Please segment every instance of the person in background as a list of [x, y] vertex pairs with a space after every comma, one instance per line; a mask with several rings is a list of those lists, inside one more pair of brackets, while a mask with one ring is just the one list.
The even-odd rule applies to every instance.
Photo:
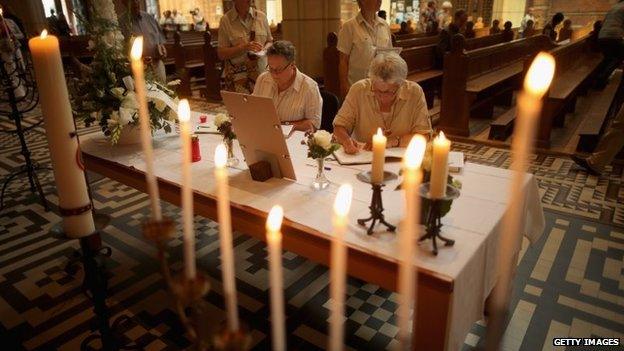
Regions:
[[338, 35], [339, 65], [339, 77], [341, 93], [341, 97], [345, 97], [351, 85], [367, 76], [368, 68], [370, 63], [374, 57], [378, 48], [392, 48], [391, 32], [388, 24], [376, 15], [381, 5], [381, 0], [357, 0], [360, 11], [357, 15], [344, 23]]
[[377, 15], [384, 20], [387, 21], [387, 14], [385, 10], [381, 10], [379, 11], [378, 11]]
[[511, 21], [507, 21], [504, 23], [504, 27], [502, 33], [503, 37], [503, 41], [510, 41], [514, 40], [515, 36], [515, 34], [512, 29], [512, 23]]
[[531, 19], [526, 22], [526, 26], [524, 30], [521, 34], [522, 38], [528, 38], [534, 36], [536, 33], [536, 31], [534, 27], [534, 23]]
[[271, 45], [273, 39], [266, 15], [262, 12], [252, 7], [250, 0], [234, 0], [234, 7], [227, 11], [220, 21], [218, 36], [218, 47], [217, 52], [220, 59], [224, 61], [224, 74], [226, 90], [250, 94], [254, 91], [254, 85], [259, 74], [265, 71], [267, 66], [267, 59], [263, 51]]
[[372, 60], [368, 74], [368, 78], [360, 80], [353, 85], [333, 122], [334, 130], [334, 136], [348, 154], [357, 154], [361, 149], [370, 150], [372, 137], [380, 127], [387, 137], [387, 147], [406, 147], [414, 134], [423, 134], [430, 137], [432, 129], [424, 94], [423, 90], [417, 83], [406, 80], [408, 70], [406, 62], [396, 53], [391, 52], [378, 55]]
[[154, 17], [145, 12], [140, 9], [141, 0], [131, 0], [130, 5], [130, 17], [131, 21], [129, 30], [131, 35], [136, 36], [143, 36], [143, 57], [147, 59], [157, 79], [163, 83], [166, 83], [166, 74], [163, 59], [168, 55], [164, 45], [166, 41], [165, 37], [161, 31], [159, 26]]
[[174, 9], [172, 12], [172, 17], [174, 21], [174, 24], [179, 25], [186, 24], [186, 22], [184, 16], [180, 13], [178, 13], [177, 9]]
[[452, 49], [452, 37], [456, 34], [462, 33], [466, 25], [468, 16], [465, 10], [461, 9], [455, 12], [453, 22], [440, 32], [438, 42], [436, 49], [436, 68], [443, 68], [444, 55]]
[[407, 23], [407, 27], [408, 33], [414, 33], [414, 29], [413, 24], [411, 20], [407, 20], [406, 25]]
[[589, 37], [590, 48], [592, 52], [599, 52], [600, 50], [598, 39], [599, 34], [602, 27], [602, 21], [595, 21], [593, 25], [593, 30], [590, 32]]
[[606, 15], [598, 34], [598, 45], [603, 54], [603, 59], [596, 71], [596, 88], [603, 89], [606, 87], [609, 78], [615, 69], [619, 67], [624, 59], [624, 1], [620, 0], [620, 2], [614, 5], [610, 11]]
[[476, 22], [474, 26], [474, 29], [480, 29], [484, 28], [483, 18], [482, 17], [478, 17]]
[[542, 33], [543, 34], [547, 36], [552, 40], [550, 41], [556, 42], [557, 38], [557, 33], [555, 29], [564, 20], [564, 16], [563, 13], [559, 12], [553, 16], [551, 21], [544, 26]]
[[65, 13], [59, 12], [58, 15], [57, 25], [58, 31], [58, 36], [65, 37], [70, 36], [71, 34], [71, 30], [69, 26], [66, 18], [64, 14]]
[[452, 9], [453, 7], [452, 3], [449, 1], [444, 1], [442, 5], [442, 9], [440, 11], [438, 15], [438, 24], [440, 29], [446, 29], [451, 23], [453, 19]]
[[313, 131], [320, 127], [322, 110], [322, 100], [317, 83], [311, 78], [298, 70], [295, 63], [296, 49], [290, 41], [277, 41], [267, 49], [268, 71], [261, 74], [258, 78], [254, 87], [253, 95], [269, 97], [273, 99], [279, 118], [283, 124], [292, 125], [294, 130], [305, 131]]
[[497, 19], [496, 19], [492, 21], [492, 25], [490, 28], [489, 34], [492, 35], [497, 34], [501, 32], [500, 25], [500, 21]]
[[193, 25], [193, 29], [196, 31], [202, 31], [200, 32], [206, 31], [207, 27], [207, 23], [204, 18], [199, 8], [195, 8], [194, 10], [190, 11], [190, 13], [192, 17]]
[[167, 10], [163, 12], [163, 18], [162, 16], [159, 22], [161, 26], [162, 27], [167, 31], [174, 31], [175, 29], [175, 25], [174, 20], [172, 16], [172, 12], [169, 10]]
[[597, 176], [601, 175], [605, 167], [611, 163], [624, 146], [624, 106], [622, 106], [617, 114], [613, 119], [598, 143], [593, 153], [590, 154], [589, 157], [584, 157], [578, 154], [572, 155], [571, 157], [573, 161], [584, 169], [590, 174]]
[[399, 31], [396, 34], [402, 35], [407, 34], [409, 34], [408, 26], [407, 22], [401, 22]]
[[561, 42], [567, 40], [571, 40], [573, 31], [572, 28], [572, 23], [570, 19], [567, 19], [563, 21], [563, 26], [559, 31], [557, 42]]
[[428, 1], [427, 6], [422, 13], [422, 18], [421, 22], [423, 27], [423, 31], [429, 34], [433, 34], [437, 33], [438, 29], [438, 20], [436, 14], [437, 13], [436, 6], [436, 1]]
[[471, 21], [467, 21], [466, 24], [464, 32], [464, 35], [466, 39], [475, 38], [476, 36], [476, 34], [474, 30], [474, 23]]
[[521, 22], [520, 31], [521, 35], [525, 31], [528, 25], [528, 21], [532, 21], [534, 26], [535, 22], [535, 18], [533, 14], [534, 10], [532, 6], [527, 9], [527, 12], [523, 18]]

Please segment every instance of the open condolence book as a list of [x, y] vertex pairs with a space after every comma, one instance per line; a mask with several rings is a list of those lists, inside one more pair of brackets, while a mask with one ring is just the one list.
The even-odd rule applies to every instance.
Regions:
[[[368, 151], [362, 150], [354, 155], [346, 154], [341, 146], [339, 149], [334, 152], [334, 156], [339, 164], [344, 165], [354, 165], [371, 164], [372, 162], [373, 155], [372, 151]], [[461, 152], [455, 152], [451, 151], [449, 154], [449, 172], [460, 172], [464, 166], [464, 154]], [[385, 156], [386, 161], [391, 162], [400, 162], [404, 155], [406, 148], [391, 148], [386, 149]]]

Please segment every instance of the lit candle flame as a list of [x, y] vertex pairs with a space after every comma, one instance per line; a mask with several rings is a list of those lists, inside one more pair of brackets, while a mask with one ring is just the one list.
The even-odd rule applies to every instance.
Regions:
[[221, 143], [216, 147], [215, 151], [214, 160], [216, 167], [220, 168], [224, 168], [227, 162], [227, 153], [225, 145]]
[[526, 75], [524, 83], [524, 89], [532, 95], [536, 95], [540, 97], [544, 95], [548, 89], [553, 79], [555, 68], [555, 60], [551, 54], [544, 52], [540, 52], [533, 61]]
[[440, 131], [439, 135], [435, 138], [440, 141], [445, 141], [446, 139], [445, 135], [443, 131]]
[[[404, 164], [406, 168], [413, 169], [417, 169], [421, 166], [425, 151], [426, 147], [426, 141], [425, 137], [419, 134], [415, 134], [412, 138], [409, 144], [405, 153], [404, 160]], [[444, 137], [443, 133], [440, 134]]]
[[142, 56], [143, 46], [143, 36], [139, 36], [134, 39], [133, 44], [131, 50], [131, 59], [134, 60], [140, 60]]
[[4, 8], [0, 7], [0, 16], [3, 16], [3, 9]]
[[283, 209], [280, 205], [276, 205], [274, 206], [273, 206], [269, 213], [266, 225], [267, 230], [271, 232], [277, 232], [280, 230], [283, 218]]
[[378, 128], [376, 135], [381, 136], [383, 136], [383, 132], [381, 128]]
[[48, 35], [48, 31], [45, 29], [41, 32], [40, 37], [41, 39], [45, 39]]
[[190, 108], [189, 103], [187, 99], [183, 99], [179, 101], [178, 110], [178, 118], [180, 122], [188, 122], [190, 119]]
[[334, 204], [334, 210], [337, 216], [345, 217], [348, 213], [351, 205], [353, 189], [350, 184], [344, 184], [340, 186], [340, 187], [336, 196]]

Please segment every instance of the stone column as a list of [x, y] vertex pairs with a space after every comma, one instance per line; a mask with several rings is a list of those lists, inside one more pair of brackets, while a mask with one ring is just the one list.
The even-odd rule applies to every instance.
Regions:
[[292, 42], [297, 47], [297, 65], [300, 70], [313, 78], [322, 77], [323, 73], [323, 51], [327, 44], [326, 43], [327, 34], [331, 32], [338, 32], [340, 24], [340, 0], [290, 0], [282, 2], [282, 24], [283, 38]]

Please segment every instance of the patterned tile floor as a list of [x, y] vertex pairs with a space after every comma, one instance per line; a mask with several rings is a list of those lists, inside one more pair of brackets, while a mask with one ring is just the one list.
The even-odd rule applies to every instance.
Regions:
[[[504, 343], [504, 350], [552, 350], [552, 336], [624, 336], [624, 207], [623, 166], [613, 164], [601, 178], [586, 175], [565, 158], [538, 155], [533, 159], [531, 170], [538, 178], [547, 221], [546, 232], [539, 244], [527, 249], [518, 267], [511, 316]], [[77, 247], [76, 243], [58, 240], [47, 233], [51, 226], [59, 221], [56, 196], [51, 172], [42, 172], [41, 180], [53, 210], [45, 213], [23, 179], [10, 184], [6, 208], [0, 215], [0, 341], [2, 349], [75, 350], [90, 331], [91, 307], [80, 288], [81, 272], [72, 277], [62, 270]], [[148, 212], [147, 196], [112, 180], [91, 175], [95, 208], [113, 218], [103, 235], [113, 253], [108, 265], [111, 272], [109, 305], [115, 315], [127, 314], [132, 319], [121, 328], [125, 337], [143, 345], [149, 350], [174, 350], [187, 348], [189, 344], [173, 311], [159, 274], [154, 249], [140, 234], [140, 223]], [[284, 255], [289, 350], [321, 350], [325, 348], [328, 292], [328, 270], [287, 251]], [[392, 349], [396, 344], [396, 294], [355, 279], [349, 279], [348, 288], [346, 334], [348, 347], [354, 350], [373, 350]], [[234, 239], [240, 314], [252, 330], [254, 350], [264, 350], [270, 348], [266, 250], [263, 243], [238, 233]], [[208, 273], [212, 289], [206, 298], [209, 311], [217, 323], [223, 320], [223, 299], [221, 287], [217, 224], [201, 217], [196, 217], [199, 266]], [[508, 167], [509, 151], [473, 144], [455, 143], [455, 148], [466, 153], [470, 161], [500, 167]], [[22, 162], [16, 137], [0, 134], [0, 177]], [[27, 136], [34, 159], [44, 164], [49, 162], [42, 128], [37, 128]], [[485, 331], [483, 323], [478, 322], [466, 339], [464, 350], [473, 350], [479, 346]], [[174, 268], [180, 269], [181, 241], [175, 238], [170, 244]], [[176, 219], [180, 210], [176, 207], [165, 204], [165, 211]], [[215, 108], [195, 101], [195, 109]], [[36, 113], [25, 119], [29, 124], [37, 120]], [[6, 120], [0, 120], [0, 128], [7, 126]]]

